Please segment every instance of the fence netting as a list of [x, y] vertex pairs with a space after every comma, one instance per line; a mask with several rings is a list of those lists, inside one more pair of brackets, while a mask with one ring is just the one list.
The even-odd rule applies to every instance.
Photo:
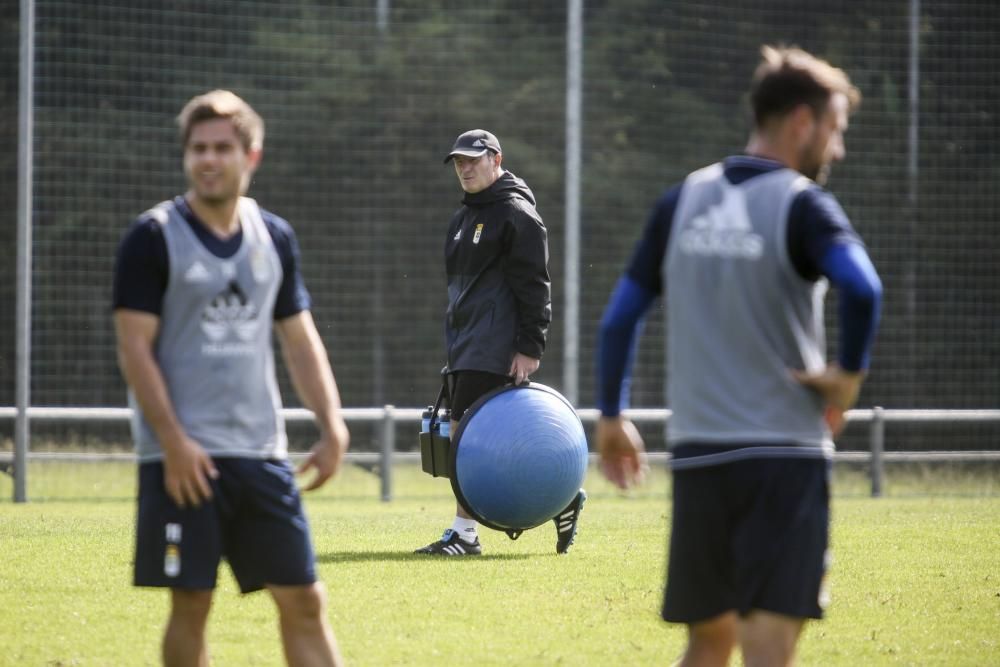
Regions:
[[[267, 121], [264, 160], [249, 194], [293, 224], [302, 247], [304, 275], [346, 405], [419, 406], [434, 398], [443, 361], [444, 231], [461, 195], [454, 173], [440, 161], [456, 135], [475, 126], [490, 129], [502, 140], [506, 166], [532, 186], [549, 230], [555, 317], [538, 381], [561, 386], [564, 322], [566, 7], [563, 3], [508, 0], [502, 2], [258, 0], [191, 2], [37, 0], [35, 41], [32, 404], [57, 406], [121, 406], [126, 394], [116, 364], [109, 305], [114, 251], [133, 217], [184, 189], [174, 118], [186, 99], [212, 88], [230, 88], [248, 100]], [[848, 132], [848, 155], [829, 182], [868, 245], [886, 287], [883, 321], [861, 407], [996, 408], [1000, 399], [1000, 274], [996, 229], [1000, 200], [1000, 9], [994, 0], [920, 2], [917, 70], [911, 60], [910, 2], [690, 1], [618, 0], [585, 3], [579, 404], [593, 406], [595, 336], [603, 307], [656, 197], [690, 170], [742, 149], [750, 126], [744, 91], [762, 43], [797, 44], [847, 69], [866, 97]], [[0, 8], [0, 257], [0, 405], [13, 405], [19, 3], [6, 0]], [[1000, 429], [990, 425], [894, 426], [887, 434], [890, 449], [993, 449]], [[635, 407], [662, 407], [663, 327], [659, 308], [648, 318], [631, 395]], [[863, 446], [864, 429], [851, 429], [844, 447]], [[918, 114], [910, 105], [912, 72], [917, 71]], [[283, 375], [286, 405], [299, 405]], [[837, 314], [830, 308], [831, 343]], [[916, 121], [918, 143], [909, 142]]]

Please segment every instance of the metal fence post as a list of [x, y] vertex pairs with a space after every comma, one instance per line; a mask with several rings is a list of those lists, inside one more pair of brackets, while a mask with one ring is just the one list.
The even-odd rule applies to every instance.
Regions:
[[873, 416], [870, 431], [870, 441], [871, 459], [870, 464], [871, 486], [871, 497], [881, 497], [883, 482], [883, 462], [885, 421], [882, 407], [876, 405], [873, 409]]
[[567, 0], [566, 47], [565, 162], [565, 237], [564, 279], [562, 284], [565, 296], [565, 312], [560, 316], [564, 323], [563, 360], [563, 391], [570, 404], [578, 406], [579, 390], [580, 288], [581, 256], [581, 221], [580, 204], [581, 200], [583, 89], [583, 45], [584, 41], [583, 18], [583, 0]]
[[395, 448], [395, 418], [393, 405], [385, 405], [382, 423], [380, 476], [381, 482], [381, 501], [386, 502], [392, 501], [392, 476], [393, 456]]
[[31, 323], [33, 174], [35, 27], [35, 0], [20, 0], [18, 119], [18, 145], [17, 228], [15, 330], [16, 348], [15, 385], [17, 412], [15, 423], [15, 443], [13, 468], [14, 482], [14, 501], [20, 503], [27, 502], [27, 467], [30, 431], [27, 409], [30, 404], [31, 356]]

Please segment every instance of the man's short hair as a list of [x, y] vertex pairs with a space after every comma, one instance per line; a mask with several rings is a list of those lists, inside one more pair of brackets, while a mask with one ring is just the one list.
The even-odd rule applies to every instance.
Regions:
[[264, 122], [248, 103], [230, 91], [226, 90], [214, 90], [192, 98], [185, 106], [177, 117], [182, 145], [186, 146], [193, 127], [199, 123], [219, 118], [227, 119], [231, 121], [245, 151], [262, 148], [264, 136]]
[[793, 47], [776, 47], [764, 45], [761, 50], [762, 60], [755, 71], [751, 82], [750, 99], [756, 126], [761, 128], [772, 119], [782, 117], [800, 105], [809, 105], [819, 116], [824, 112], [831, 96], [837, 93], [845, 94], [849, 103], [849, 110], [853, 111], [860, 103], [861, 95], [844, 71], [801, 49]]

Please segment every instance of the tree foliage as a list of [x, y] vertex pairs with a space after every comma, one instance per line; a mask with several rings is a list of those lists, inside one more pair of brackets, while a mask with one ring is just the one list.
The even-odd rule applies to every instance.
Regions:
[[[393, 1], [385, 25], [379, 23], [374, 2], [129, 2], [73, 3], [38, 0], [35, 165], [35, 403], [119, 405], [125, 395], [116, 372], [108, 312], [113, 250], [134, 215], [183, 189], [173, 117], [188, 97], [214, 87], [232, 88], [257, 107], [267, 121], [266, 157], [250, 194], [294, 224], [302, 243], [306, 280], [348, 404], [422, 404], [434, 393], [442, 359], [443, 229], [461, 194], [441, 158], [458, 132], [484, 126], [500, 136], [508, 166], [534, 188], [550, 234], [556, 317], [539, 379], [558, 386], [561, 376], [564, 216], [566, 9], [564, 3], [507, 0], [491, 3]], [[591, 404], [595, 323], [655, 197], [690, 170], [743, 148], [748, 130], [745, 89], [762, 43], [798, 44], [847, 69], [866, 96], [849, 135], [849, 159], [836, 169], [832, 187], [865, 237], [887, 284], [886, 313], [866, 402], [902, 406], [971, 407], [998, 395], [1000, 379], [978, 372], [1000, 362], [997, 328], [1000, 299], [990, 224], [997, 210], [998, 9], [988, 1], [926, 6], [921, 17], [919, 173], [910, 173], [909, 34], [906, 2], [873, 2], [664, 3], [657, 0], [585, 2], [581, 403]], [[0, 195], [12, 202], [16, 177], [16, 11], [6, 2], [0, 17], [2, 68], [0, 72]], [[640, 354], [634, 399], [645, 406], [659, 403], [661, 328], [654, 322]], [[13, 266], [13, 206], [7, 206], [0, 232], [5, 271]], [[12, 368], [13, 328], [0, 332], [0, 373]], [[965, 390], [948, 399], [918, 380], [924, 373]], [[1, 313], [13, 312], [12, 273], [5, 273]], [[0, 403], [13, 402], [10, 384], [0, 389]]]

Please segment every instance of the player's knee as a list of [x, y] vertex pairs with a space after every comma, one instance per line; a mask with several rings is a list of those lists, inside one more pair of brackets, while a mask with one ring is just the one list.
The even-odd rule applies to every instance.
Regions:
[[792, 665], [795, 652], [795, 646], [760, 643], [748, 644], [744, 642], [741, 647], [744, 667], [782, 667]]
[[737, 636], [737, 615], [731, 611], [715, 617], [689, 626], [689, 641], [694, 642], [724, 646], [731, 646], [735, 643]]
[[769, 667], [791, 665], [794, 657], [796, 644], [795, 639], [784, 636], [772, 636], [770, 637], [744, 637], [741, 641], [741, 648], [745, 667]]
[[705, 621], [688, 625], [688, 645], [680, 664], [685, 666], [690, 665], [726, 665], [736, 644], [737, 636], [737, 617], [735, 613], [729, 612]]
[[213, 594], [212, 590], [194, 590], [172, 589], [171, 594], [171, 614], [176, 618], [196, 623], [203, 622], [207, 618], [211, 608]]
[[801, 619], [755, 611], [744, 621], [740, 636], [740, 642], [745, 666], [750, 667], [791, 664], [795, 653], [796, 645], [803, 623]]
[[314, 619], [322, 617], [326, 608], [326, 592], [324, 586], [319, 582], [307, 586], [295, 587], [275, 587], [271, 589], [280, 612], [283, 616], [304, 619]]
[[303, 606], [310, 617], [320, 617], [325, 613], [327, 596], [325, 588], [322, 584], [317, 582], [305, 589], [304, 594]]

